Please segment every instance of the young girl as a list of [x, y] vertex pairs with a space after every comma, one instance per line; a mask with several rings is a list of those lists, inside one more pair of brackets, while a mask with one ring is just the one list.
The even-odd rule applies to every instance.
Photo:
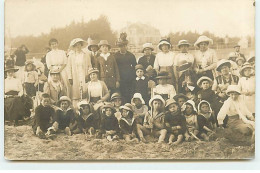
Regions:
[[90, 81], [88, 83], [87, 82], [83, 88], [83, 99], [86, 98], [88, 102], [92, 103], [94, 104], [103, 102], [107, 100], [109, 100], [108, 99], [110, 95], [108, 89], [106, 85], [103, 81], [98, 80], [98, 76], [99, 70], [95, 68], [90, 68], [88, 72], [88, 73], [90, 77]]
[[236, 60], [236, 61], [238, 68], [239, 72], [240, 71], [242, 67], [245, 62], [245, 59], [242, 57], [238, 57]]
[[66, 96], [62, 96], [59, 100], [57, 104], [59, 107], [55, 114], [53, 121], [54, 121], [53, 125], [52, 126], [55, 132], [63, 132], [69, 136], [71, 136], [72, 133], [71, 132], [73, 129], [70, 128], [75, 118], [74, 110], [70, 107], [71, 105], [71, 100]]
[[29, 61], [31, 60], [25, 62], [25, 66], [24, 75], [22, 79], [22, 82], [25, 88], [25, 90], [27, 94], [27, 95], [31, 97], [36, 96], [36, 90], [38, 83], [38, 73], [36, 71], [36, 67], [33, 62], [33, 61]]
[[147, 111], [148, 113], [148, 107], [145, 103], [143, 99], [141, 94], [139, 93], [135, 93], [132, 99], [131, 100], [131, 104], [133, 105], [133, 109], [134, 115], [136, 119], [137, 124], [143, 124], [145, 114], [146, 114]]
[[122, 106], [123, 101], [120, 93], [114, 93], [113, 95], [112, 93], [111, 99], [112, 100], [110, 100], [112, 104], [116, 110], [116, 111], [115, 115], [118, 120], [121, 118], [121, 113], [119, 109], [121, 105]]
[[78, 103], [78, 108], [79, 112], [78, 115], [76, 119], [77, 126], [76, 130], [73, 131], [74, 134], [81, 133], [87, 134], [88, 132], [92, 137], [94, 134], [96, 129], [97, 130], [99, 128], [100, 124], [100, 117], [96, 116], [98, 114], [95, 114], [93, 106], [86, 101], [84, 100], [83, 100]]
[[119, 130], [119, 126], [118, 121], [114, 114], [115, 114], [116, 111], [112, 104], [107, 104], [103, 106], [102, 105], [101, 109], [104, 115], [101, 118], [101, 124], [100, 129], [101, 127], [101, 132], [106, 138], [109, 141], [117, 140], [120, 137], [118, 136]]
[[247, 109], [246, 104], [242, 96], [241, 97], [241, 92], [238, 85], [230, 85], [227, 89], [227, 94], [229, 97], [224, 103], [218, 114], [217, 118], [220, 128], [223, 128], [223, 122], [227, 115], [228, 119], [226, 127], [227, 131], [231, 131], [231, 133], [226, 133], [227, 137], [232, 137], [236, 136], [241, 139], [243, 140], [245, 136], [248, 136], [254, 132], [255, 126], [254, 118], [251, 112]]
[[134, 141], [138, 142], [138, 139], [136, 137], [136, 121], [133, 115], [133, 112], [132, 105], [128, 103], [124, 104], [126, 105], [120, 107], [120, 109], [122, 116], [119, 121], [119, 125], [121, 132], [123, 136], [123, 140], [124, 138], [126, 142], [128, 142]]
[[151, 108], [151, 110], [147, 112], [145, 116], [143, 125], [137, 124], [137, 133], [139, 137], [142, 142], [146, 143], [146, 138], [145, 140], [144, 135], [154, 135], [155, 137], [159, 137], [158, 142], [159, 143], [163, 143], [166, 136], [167, 132], [164, 122], [164, 120], [165, 116], [164, 111], [165, 100], [159, 95], [155, 95], [154, 97], [150, 99], [149, 104], [149, 105]]
[[[184, 134], [186, 131], [186, 120], [184, 116], [182, 114], [179, 106], [177, 102], [173, 99], [168, 99], [166, 102], [166, 106], [165, 106], [167, 113], [166, 111], [165, 118], [165, 125], [167, 129], [167, 132], [170, 134], [169, 139], [169, 144], [178, 145], [183, 140]], [[174, 142], [172, 141], [176, 139], [176, 141]]]
[[158, 79], [158, 85], [154, 88], [153, 93], [153, 95], [160, 95], [166, 100], [172, 98], [176, 95], [176, 92], [174, 86], [167, 83], [167, 79], [169, 79], [168, 72], [162, 71], [164, 72], [160, 72], [156, 78]]
[[199, 103], [198, 108], [198, 124], [200, 133], [200, 137], [201, 137], [206, 141], [210, 140], [209, 139], [209, 135], [211, 135], [216, 129], [216, 119], [215, 115], [214, 115], [210, 105], [208, 101], [203, 100]]
[[190, 141], [196, 139], [198, 139], [197, 135], [199, 134], [199, 130], [197, 118], [197, 109], [196, 109], [194, 101], [190, 100], [188, 100], [181, 108], [185, 117], [186, 121], [187, 130], [185, 134], [185, 139], [186, 141]]
[[238, 85], [245, 101], [247, 107], [250, 112], [255, 113], [255, 77], [256, 76], [252, 75], [253, 68], [249, 63], [245, 63], [242, 68], [241, 67], [240, 73], [242, 77], [240, 79], [238, 83]]
[[51, 102], [52, 104], [56, 104], [61, 96], [66, 96], [67, 94], [66, 90], [67, 91], [65, 87], [60, 80], [60, 71], [57, 69], [52, 69], [50, 72], [50, 79], [49, 81], [45, 83], [43, 91], [48, 94], [50, 95]]

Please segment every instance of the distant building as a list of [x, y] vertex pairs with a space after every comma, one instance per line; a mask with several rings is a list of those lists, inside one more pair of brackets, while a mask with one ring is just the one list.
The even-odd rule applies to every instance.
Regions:
[[141, 48], [142, 45], [147, 42], [151, 42], [153, 45], [157, 45], [160, 40], [161, 36], [160, 31], [157, 29], [151, 26], [151, 25], [139, 23], [131, 23], [133, 24], [128, 24], [125, 28], [121, 29], [121, 30], [119, 34], [122, 32], [126, 32], [127, 34], [127, 38], [129, 41], [129, 47], [134, 48]]

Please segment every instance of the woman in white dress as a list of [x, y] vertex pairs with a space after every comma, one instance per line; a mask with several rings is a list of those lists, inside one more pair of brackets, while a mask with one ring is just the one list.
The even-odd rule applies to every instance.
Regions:
[[215, 50], [209, 48], [209, 44], [213, 44], [213, 40], [209, 38], [206, 36], [200, 36], [196, 42], [195, 42], [194, 46], [196, 46], [200, 49], [195, 53], [194, 69], [198, 76], [198, 78], [203, 77], [201, 76], [206, 76], [212, 79], [213, 80], [215, 76], [215, 69], [217, 65], [218, 58], [217, 58]]
[[58, 43], [57, 39], [53, 38], [51, 40], [50, 38], [49, 44], [51, 48], [51, 51], [46, 54], [46, 63], [47, 67], [49, 70], [50, 71], [54, 69], [58, 69], [60, 70], [61, 78], [62, 83], [66, 86], [67, 90], [67, 95], [71, 97], [70, 89], [71, 90], [68, 80], [68, 77], [66, 68], [67, 62], [67, 57], [65, 51], [58, 49]]
[[69, 53], [68, 62], [67, 66], [69, 83], [72, 85], [72, 102], [75, 107], [82, 97], [81, 91], [83, 91], [83, 87], [86, 82], [86, 80], [88, 77], [88, 70], [92, 67], [91, 62], [90, 55], [82, 51], [82, 47], [87, 43], [83, 40], [84, 39], [78, 38], [71, 40], [70, 46], [71, 50]]

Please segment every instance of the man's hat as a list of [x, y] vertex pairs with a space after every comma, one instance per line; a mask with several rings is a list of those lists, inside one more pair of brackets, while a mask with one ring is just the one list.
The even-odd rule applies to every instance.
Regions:
[[91, 40], [89, 43], [89, 45], [87, 47], [90, 52], [91, 50], [91, 46], [96, 46], [99, 50], [98, 41], [96, 40]]
[[11, 71], [12, 69], [15, 73], [16, 72], [20, 69], [13, 67], [15, 66], [9, 65], [11, 66], [6, 66], [4, 72]]

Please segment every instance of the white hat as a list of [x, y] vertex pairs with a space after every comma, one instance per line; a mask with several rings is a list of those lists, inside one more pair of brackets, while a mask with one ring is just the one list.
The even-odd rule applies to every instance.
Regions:
[[228, 55], [229, 59], [231, 57], [238, 57], [238, 55], [234, 52], [229, 53], [229, 57]]
[[89, 105], [89, 103], [85, 100], [80, 101], [77, 105], [78, 107], [79, 110], [81, 106], [82, 105]]
[[242, 65], [242, 69], [241, 67], [240, 72], [241, 76], [244, 76], [244, 73], [243, 73], [246, 68], [250, 68], [253, 69], [253, 68], [250, 63], [246, 62]]
[[209, 42], [209, 44], [213, 44], [213, 40], [207, 37], [207, 36], [201, 35], [203, 36], [200, 36], [194, 44], [194, 46], [198, 46], [201, 42]]
[[235, 92], [239, 94], [240, 96], [241, 92], [240, 89], [238, 85], [229, 85], [226, 91], [226, 94], [229, 95], [231, 91], [232, 92]]
[[212, 110], [211, 106], [209, 102], [205, 100], [201, 100], [199, 104], [198, 105], [198, 112], [199, 114], [201, 110], [200, 109], [202, 103], [207, 103], [209, 106], [210, 112], [212, 112]]
[[181, 108], [181, 111], [184, 111], [186, 108], [186, 104], [191, 104], [192, 106], [194, 111], [197, 112], [196, 105], [195, 107], [195, 102], [191, 100], [189, 100], [183, 104]]
[[179, 41], [177, 47], [178, 45], [178, 49], [181, 45], [186, 45], [190, 46], [190, 43], [186, 40], [181, 40]]
[[220, 71], [221, 66], [226, 65], [227, 65], [230, 69], [231, 65], [230, 61], [225, 59], [221, 59], [221, 60], [217, 62], [217, 65], [216, 70], [219, 71]]
[[136, 93], [132, 96], [134, 97], [131, 99], [131, 104], [134, 105], [134, 99], [136, 99], [136, 98], [141, 100], [142, 104], [145, 104], [145, 101], [143, 99], [141, 94], [140, 93]]
[[212, 79], [210, 79], [210, 78], [206, 76], [201, 76], [203, 77], [199, 78], [198, 82], [197, 80], [197, 84], [200, 88], [201, 86], [202, 81], [206, 80], [209, 81], [211, 87], [213, 83]]
[[154, 97], [149, 100], [149, 106], [152, 107], [152, 103], [154, 100], [158, 100], [162, 101], [163, 105], [164, 108], [165, 102], [165, 101], [162, 97], [161, 95], [155, 95]]
[[150, 48], [153, 52], [154, 49], [152, 43], [145, 43], [144, 45], [143, 43], [143, 49], [142, 51], [143, 53], [145, 48]]
[[77, 38], [73, 39], [70, 43], [70, 47], [73, 47], [76, 43], [81, 42], [83, 43], [83, 47], [84, 46], [88, 43], [86, 41], [80, 38]]
[[160, 41], [158, 45], [158, 47], [161, 51], [161, 45], [165, 44], [168, 45], [169, 45], [170, 49], [172, 45], [171, 44], [167, 39], [163, 39], [161, 40]]

